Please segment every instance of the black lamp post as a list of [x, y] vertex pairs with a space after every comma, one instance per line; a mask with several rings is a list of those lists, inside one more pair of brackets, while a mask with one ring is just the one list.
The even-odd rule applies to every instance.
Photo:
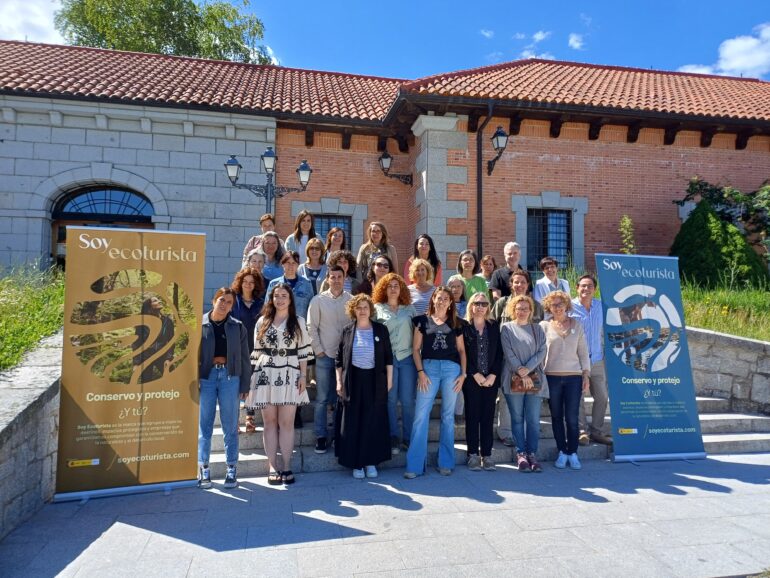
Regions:
[[487, 168], [488, 176], [492, 174], [495, 165], [503, 153], [507, 145], [508, 138], [508, 134], [503, 130], [501, 126], [498, 126], [491, 139], [493, 147], [497, 154], [494, 158], [488, 161]]
[[258, 197], [266, 198], [266, 213], [272, 213], [273, 198], [282, 197], [289, 193], [306, 191], [312, 171], [306, 160], [302, 160], [296, 171], [301, 187], [278, 187], [273, 184], [273, 176], [275, 172], [277, 157], [272, 147], [267, 147], [266, 151], [260, 156], [266, 175], [266, 184], [260, 185], [237, 183], [242, 167], [235, 155], [231, 155], [224, 165], [229, 179], [233, 187], [249, 190]]

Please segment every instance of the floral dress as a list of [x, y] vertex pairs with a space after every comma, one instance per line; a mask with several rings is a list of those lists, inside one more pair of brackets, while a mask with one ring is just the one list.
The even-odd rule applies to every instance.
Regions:
[[257, 337], [264, 322], [264, 317], [258, 320], [255, 331], [255, 347], [250, 359], [254, 368], [251, 379], [251, 386], [246, 402], [247, 407], [261, 409], [269, 405], [308, 405], [309, 401], [307, 390], [299, 393], [300, 361], [309, 361], [313, 356], [310, 339], [306, 330], [305, 318], [297, 317], [300, 333], [298, 338], [287, 333], [285, 320], [279, 326], [271, 325], [261, 339]]

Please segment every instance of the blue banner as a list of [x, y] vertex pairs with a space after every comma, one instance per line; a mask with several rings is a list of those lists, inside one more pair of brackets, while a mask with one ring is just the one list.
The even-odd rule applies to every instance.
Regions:
[[604, 313], [604, 334], [605, 362], [609, 390], [615, 461], [705, 458], [684, 321], [677, 257], [595, 254]]

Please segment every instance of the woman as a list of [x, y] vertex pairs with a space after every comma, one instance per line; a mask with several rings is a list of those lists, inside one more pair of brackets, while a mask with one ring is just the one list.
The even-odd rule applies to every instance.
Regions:
[[[522, 269], [518, 269], [511, 274], [510, 281], [510, 295], [499, 299], [495, 303], [492, 309], [492, 316], [501, 325], [516, 319], [508, 317], [507, 306], [511, 298], [517, 296], [527, 296], [531, 287], [531, 283], [529, 273]], [[537, 301], [533, 301], [534, 308], [532, 314], [532, 323], [539, 323], [544, 317], [544, 312], [542, 307]]]
[[[340, 250], [332, 253], [327, 260], [327, 270], [337, 266], [341, 267], [345, 273], [344, 292], [352, 293], [356, 275], [356, 264], [355, 259], [351, 252], [346, 250]], [[323, 281], [319, 292], [323, 292], [329, 289], [328, 278]]]
[[468, 302], [467, 322], [464, 327], [463, 337], [467, 361], [467, 375], [462, 391], [465, 402], [467, 453], [467, 468], [472, 471], [493, 471], [497, 468], [491, 455], [493, 442], [493, 426], [497, 394], [498, 382], [502, 361], [502, 352], [499, 329], [496, 323], [489, 319], [490, 301], [484, 293], [475, 293]]
[[569, 296], [571, 292], [568, 280], [558, 277], [558, 261], [549, 255], [539, 261], [539, 266], [544, 276], [536, 282], [533, 293], [533, 298], [542, 304], [545, 298], [549, 293], [557, 290], [565, 293]]
[[270, 213], [266, 213], [261, 216], [260, 221], [261, 235], [256, 235], [251, 237], [245, 246], [243, 252], [244, 259], [243, 262], [243, 266], [246, 266], [249, 253], [260, 247], [262, 242], [264, 233], [275, 230], [275, 220], [274, 215]]
[[480, 269], [476, 255], [472, 250], [466, 249], [460, 253], [458, 259], [457, 272], [462, 278], [465, 285], [465, 299], [469, 300], [472, 295], [478, 292], [484, 293], [489, 297], [489, 291], [485, 280], [477, 275]]
[[[264, 281], [258, 271], [247, 268], [237, 272], [230, 288], [235, 292], [235, 302], [231, 313], [234, 318], [238, 320], [246, 327], [248, 335], [249, 356], [253, 350], [255, 326], [261, 313], [265, 294]], [[256, 429], [255, 414], [254, 410], [246, 410], [245, 433], [254, 433]]]
[[[306, 388], [306, 375], [307, 363], [313, 354], [304, 319], [296, 314], [293, 294], [290, 285], [280, 282], [270, 289], [263, 313], [257, 323], [254, 350], [251, 357], [254, 368], [251, 380], [251, 387], [246, 403], [248, 407], [262, 410], [264, 447], [269, 461], [270, 471], [267, 482], [271, 485], [292, 484], [296, 481], [290, 466], [294, 443], [294, 419], [297, 406], [310, 404]], [[277, 454], [279, 447], [282, 458], [281, 468], [278, 467]]]
[[388, 256], [392, 263], [394, 271], [398, 269], [397, 251], [393, 245], [389, 243], [387, 229], [383, 223], [374, 221], [370, 223], [367, 233], [367, 241], [360, 247], [356, 261], [358, 270], [362, 275], [368, 271], [374, 258], [379, 255], [383, 254]]
[[[394, 456], [400, 453], [401, 448], [408, 449], [414, 417], [416, 380], [417, 376], [412, 354], [413, 328], [412, 320], [416, 315], [406, 283], [400, 276], [394, 273], [388, 273], [378, 282], [373, 292], [373, 300], [375, 304], [375, 320], [385, 325], [388, 331], [393, 355], [393, 386], [388, 393], [388, 415], [390, 432], [391, 452]], [[397, 406], [400, 401], [401, 407], [401, 428], [399, 428]]]
[[[533, 321], [534, 302], [530, 297], [520, 294], [509, 298], [507, 316], [514, 320], [501, 325], [501, 339], [505, 362], [502, 375], [502, 388], [510, 412], [512, 434], [515, 439], [517, 454], [516, 461], [519, 472], [542, 472], [542, 468], [536, 457], [539, 443], [540, 417], [542, 401], [549, 396], [549, 383], [543, 372], [543, 365], [546, 355], [546, 339], [542, 327]], [[512, 376], [520, 377], [521, 388], [517, 382], [516, 391], [512, 390]]]
[[372, 262], [371, 267], [364, 280], [354, 289], [353, 294], [364, 293], [371, 296], [373, 290], [377, 283], [387, 274], [393, 272], [393, 266], [390, 258], [385, 255], [378, 255]]
[[265, 264], [264, 256], [259, 249], [252, 249], [247, 255], [245, 263], [244, 268], [256, 269], [261, 275]]
[[391, 344], [386, 327], [379, 323], [370, 321], [375, 311], [370, 296], [360, 293], [347, 302], [346, 311], [353, 322], [343, 330], [336, 361], [336, 390], [342, 404], [338, 435], [335, 444], [335, 453], [341, 466], [353, 468], [353, 477], [357, 479], [378, 477], [376, 465], [391, 458], [388, 423], [388, 393], [392, 387], [393, 367]]
[[339, 227], [333, 227], [327, 232], [325, 247], [325, 256], [329, 256], [332, 253], [339, 250], [347, 250], [347, 245], [345, 231]]
[[452, 294], [458, 316], [462, 318], [466, 318], [466, 314], [468, 303], [465, 298], [465, 285], [462, 277], [458, 275], [453, 275], [449, 280], [447, 284]]
[[284, 240], [284, 247], [286, 251], [294, 251], [301, 255], [306, 255], [305, 249], [308, 241], [316, 237], [313, 218], [312, 214], [306, 210], [300, 211], [295, 220], [294, 231]]
[[[147, 383], [162, 378], [168, 370], [174, 355], [174, 347], [172, 343], [175, 334], [174, 322], [171, 316], [162, 314], [163, 302], [158, 296], [151, 296], [142, 302], [141, 315], [157, 318], [159, 322], [158, 333], [151, 345], [148, 341], [152, 332], [150, 324], [156, 325], [149, 320], [147, 320], [135, 328], [136, 341], [131, 346], [134, 351], [141, 349], [133, 359], [133, 363], [138, 371], [141, 367], [140, 383]], [[162, 352], [159, 358], [155, 355]], [[144, 364], [149, 361], [146, 367]]]
[[[272, 280], [268, 286], [266, 295], [270, 295], [272, 288], [279, 284], [285, 284], [291, 288], [293, 295], [293, 299], [296, 310], [296, 314], [301, 317], [306, 318], [310, 301], [314, 295], [311, 283], [303, 277], [297, 274], [300, 260], [298, 253], [292, 250], [288, 250], [281, 259], [280, 263], [283, 269], [283, 275]], [[268, 299], [266, 296], [265, 305], [267, 305]]]
[[413, 341], [413, 356], [418, 375], [415, 415], [404, 478], [411, 479], [424, 474], [427, 457], [428, 431], [430, 415], [437, 393], [441, 390], [441, 419], [438, 458], [438, 470], [441, 475], [451, 475], [455, 464], [454, 447], [454, 407], [457, 393], [461, 390], [466, 377], [466, 358], [463, 336], [463, 321], [457, 316], [449, 288], [439, 285], [431, 297], [428, 314], [415, 317], [413, 322], [416, 328]]
[[416, 259], [422, 259], [429, 262], [433, 268], [434, 272], [433, 285], [441, 285], [443, 282], [443, 272], [441, 262], [438, 257], [433, 240], [428, 234], [421, 234], [416, 239], [413, 251], [413, 255], [409, 257], [404, 268], [404, 278], [411, 284], [415, 282], [410, 276], [410, 270], [412, 262]]
[[480, 271], [477, 275], [481, 277], [485, 280], [488, 290], [491, 282], [492, 275], [497, 268], [496, 261], [492, 255], [484, 255], [480, 262]]
[[198, 445], [199, 487], [210, 488], [212, 484], [209, 467], [212, 436], [217, 405], [224, 437], [227, 470], [224, 485], [225, 489], [237, 487], [238, 435], [239, 399], [245, 399], [248, 392], [251, 369], [249, 361], [248, 335], [245, 326], [230, 314], [235, 302], [235, 293], [231, 288], [223, 287], [216, 291], [212, 303], [214, 308], [203, 316], [201, 328], [201, 344], [199, 352], [200, 400], [200, 409]]
[[544, 369], [549, 387], [549, 406], [552, 419], [552, 427], [559, 453], [555, 466], [563, 470], [567, 464], [574, 470], [582, 469], [576, 452], [579, 442], [579, 409], [582, 393], [589, 391], [590, 361], [587, 344], [581, 323], [576, 319], [567, 316], [573, 305], [567, 292], [556, 290], [547, 294], [542, 302], [545, 312], [553, 316], [548, 320], [544, 320], [540, 324], [545, 334], [547, 351]]
[[323, 260], [324, 247], [319, 238], [313, 238], [308, 241], [304, 251], [307, 259], [299, 268], [297, 274], [311, 282], [313, 290], [313, 294], [316, 295], [322, 281], [326, 276], [327, 267]]
[[268, 282], [280, 276], [283, 272], [282, 268], [280, 264], [284, 253], [280, 240], [277, 234], [271, 231], [263, 234], [262, 244], [259, 250], [264, 259], [264, 265], [262, 271], [263, 278]]
[[431, 298], [434, 293], [436, 287], [432, 284], [433, 274], [433, 269], [429, 262], [422, 259], [414, 259], [410, 268], [409, 277], [414, 279], [414, 283], [408, 287], [413, 305], [417, 315], [423, 315], [427, 312]]

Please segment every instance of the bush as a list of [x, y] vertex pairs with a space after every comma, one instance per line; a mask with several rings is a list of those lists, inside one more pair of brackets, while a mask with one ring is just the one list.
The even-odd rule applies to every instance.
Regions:
[[729, 287], [765, 287], [770, 279], [767, 268], [760, 257], [750, 246], [736, 225], [721, 220], [709, 202], [702, 199], [682, 226], [671, 248], [671, 255], [679, 257], [680, 273], [687, 280], [706, 287], [724, 286]]

